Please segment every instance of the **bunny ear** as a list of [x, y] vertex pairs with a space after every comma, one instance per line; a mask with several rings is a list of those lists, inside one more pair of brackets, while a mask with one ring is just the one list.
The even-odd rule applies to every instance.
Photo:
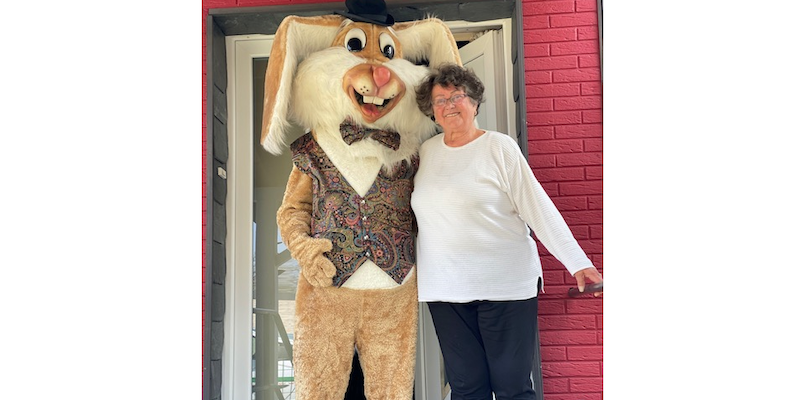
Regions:
[[428, 60], [430, 68], [435, 68], [444, 63], [453, 63], [461, 65], [461, 60], [457, 45], [451, 31], [439, 18], [428, 18], [419, 21], [396, 23], [393, 27], [403, 47], [404, 57], [413, 63], [423, 60]]
[[289, 127], [288, 110], [291, 99], [291, 88], [297, 65], [310, 54], [330, 47], [344, 18], [337, 15], [325, 15], [313, 17], [288, 16], [284, 19], [276, 32], [268, 63], [265, 79], [265, 88], [263, 116], [261, 134], [261, 145], [272, 154], [281, 154], [286, 145], [285, 132]]

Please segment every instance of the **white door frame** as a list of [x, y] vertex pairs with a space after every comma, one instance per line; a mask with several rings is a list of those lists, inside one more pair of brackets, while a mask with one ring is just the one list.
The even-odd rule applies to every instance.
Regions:
[[226, 400], [251, 400], [252, 323], [252, 301], [253, 207], [253, 141], [250, 135], [235, 134], [241, 132], [254, 132], [252, 113], [253, 104], [252, 77], [253, 59], [269, 57], [274, 35], [226, 36], [228, 75], [228, 108], [229, 112], [228, 131], [229, 155], [227, 181], [229, 185], [227, 207], [227, 242], [226, 307], [224, 323], [222, 398]]

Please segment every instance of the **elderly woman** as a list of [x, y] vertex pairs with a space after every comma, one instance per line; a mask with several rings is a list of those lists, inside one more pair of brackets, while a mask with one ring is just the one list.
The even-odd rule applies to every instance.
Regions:
[[494, 392], [496, 399], [535, 399], [530, 376], [535, 349], [533, 338], [536, 327], [538, 302], [537, 296], [542, 284], [542, 269], [536, 245], [530, 234], [530, 230], [576, 279], [582, 292], [587, 280], [601, 283], [602, 277], [577, 243], [560, 214], [534, 176], [526, 159], [513, 138], [503, 133], [479, 129], [474, 121], [483, 98], [484, 86], [473, 72], [456, 65], [441, 66], [425, 79], [417, 90], [417, 106], [439, 124], [444, 132], [427, 140], [420, 149], [420, 167], [415, 179], [411, 203], [419, 227], [417, 255], [419, 301], [428, 303], [443, 354], [446, 373], [451, 385], [453, 400], [470, 399], [491, 400]]

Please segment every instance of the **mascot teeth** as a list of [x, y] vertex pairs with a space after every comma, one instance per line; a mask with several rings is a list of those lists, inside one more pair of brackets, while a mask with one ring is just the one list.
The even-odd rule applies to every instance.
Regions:
[[377, 106], [384, 106], [385, 104], [386, 99], [381, 98], [376, 96], [363, 96], [357, 93], [356, 92], [356, 97], [359, 104], [373, 104]]

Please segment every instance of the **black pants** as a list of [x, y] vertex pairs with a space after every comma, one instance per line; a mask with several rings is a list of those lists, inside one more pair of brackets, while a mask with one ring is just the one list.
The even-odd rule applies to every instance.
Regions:
[[347, 390], [345, 394], [344, 400], [366, 400], [364, 392], [364, 379], [363, 372], [361, 368], [357, 353], [355, 353], [349, 382]]
[[428, 303], [443, 355], [446, 373], [452, 389], [452, 400], [491, 400], [493, 391], [497, 400], [534, 400], [535, 396], [530, 377], [533, 365], [535, 346], [534, 336], [537, 326], [538, 297], [526, 300], [514, 301], [478, 301], [467, 303], [454, 303], [434, 302]]

